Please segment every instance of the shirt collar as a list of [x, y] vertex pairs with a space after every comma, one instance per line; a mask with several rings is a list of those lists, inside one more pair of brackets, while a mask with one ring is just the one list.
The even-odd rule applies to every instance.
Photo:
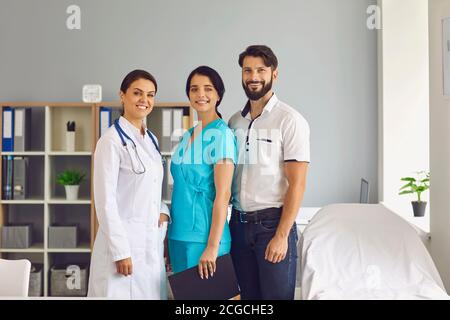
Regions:
[[[262, 114], [265, 113], [269, 113], [278, 102], [279, 101], [275, 93], [274, 92], [272, 96], [269, 100], [264, 107], [263, 110]], [[241, 113], [242, 117], [246, 118], [250, 118], [250, 101], [248, 100], [245, 106], [241, 109]]]
[[[119, 123], [121, 126], [125, 126], [129, 131], [133, 132], [133, 135], [138, 138], [141, 137], [142, 137], [141, 130], [137, 128], [130, 122], [125, 118], [122, 115], [119, 119]], [[146, 132], [147, 129], [145, 121], [142, 121], [142, 126]]]

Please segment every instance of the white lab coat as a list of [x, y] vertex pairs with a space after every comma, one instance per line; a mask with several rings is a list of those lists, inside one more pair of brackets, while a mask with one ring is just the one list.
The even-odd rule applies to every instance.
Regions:
[[[94, 197], [99, 226], [92, 253], [90, 271], [88, 296], [95, 297], [104, 297], [114, 299], [167, 299], [166, 275], [163, 254], [163, 241], [167, 227], [166, 222], [162, 228], [158, 227], [160, 212], [169, 213], [167, 206], [161, 202], [162, 181], [164, 172], [161, 157], [148, 135], [142, 136], [139, 130], [124, 118], [120, 116], [119, 123], [126, 134], [133, 139], [137, 147], [137, 151], [147, 171], [143, 174], [135, 174], [132, 170], [131, 159], [129, 154], [123, 146], [116, 129], [112, 125], [98, 141], [94, 157]], [[117, 273], [115, 261], [131, 257], [133, 266], [132, 275], [126, 277]], [[135, 158], [135, 154], [131, 147], [131, 142], [125, 138], [129, 148], [131, 156]], [[135, 169], [137, 169], [139, 162], [135, 159]]]

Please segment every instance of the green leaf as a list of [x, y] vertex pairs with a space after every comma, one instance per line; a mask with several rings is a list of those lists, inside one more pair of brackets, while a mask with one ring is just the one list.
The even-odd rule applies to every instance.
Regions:
[[417, 192], [422, 192], [426, 190], [423, 186], [421, 186], [417, 188], [416, 191]]
[[401, 181], [407, 181], [414, 182], [417, 180], [415, 178], [409, 177], [408, 177], [401, 178]]
[[407, 184], [401, 187], [400, 190], [402, 190], [406, 188], [410, 187], [413, 185], [410, 183], [408, 184]]
[[416, 192], [410, 191], [403, 191], [399, 193], [399, 195], [410, 194], [414, 193]]

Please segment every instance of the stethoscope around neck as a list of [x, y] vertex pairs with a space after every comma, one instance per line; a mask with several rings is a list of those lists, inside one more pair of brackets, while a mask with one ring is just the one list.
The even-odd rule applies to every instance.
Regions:
[[[127, 151], [130, 157], [131, 162], [132, 170], [135, 174], [142, 174], [146, 172], [146, 169], [143, 162], [140, 157], [135, 143], [124, 131], [120, 126], [119, 124], [119, 120], [117, 118], [114, 123], [114, 126], [121, 140], [123, 146]], [[138, 170], [135, 169], [134, 162], [129, 149], [129, 146], [126, 141], [125, 138], [131, 141], [131, 146], [139, 162], [138, 166], [139, 166]], [[155, 139], [148, 129], [146, 129], [146, 131], [156, 149], [160, 155], [162, 161], [164, 166], [164, 161], [157, 143]]]

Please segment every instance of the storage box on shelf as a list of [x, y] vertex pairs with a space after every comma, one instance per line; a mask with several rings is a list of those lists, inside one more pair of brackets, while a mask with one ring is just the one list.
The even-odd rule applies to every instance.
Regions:
[[43, 232], [44, 222], [44, 204], [11, 203], [8, 205], [2, 205], [2, 212], [3, 222], [1, 226], [0, 252], [11, 252], [15, 251], [22, 252], [33, 252], [37, 250], [43, 250], [44, 246]]
[[79, 297], [87, 295], [89, 269], [90, 253], [66, 253], [50, 253], [48, 257], [50, 267], [48, 283], [49, 291], [49, 296], [70, 297]]
[[[90, 207], [89, 205], [81, 204], [74, 205], [62, 204], [49, 204], [49, 217], [50, 221], [49, 234], [49, 251], [54, 252], [60, 251], [65, 252], [69, 251], [74, 252], [85, 252], [90, 246], [91, 224], [89, 223]], [[76, 247], [72, 246], [76, 241]]]
[[77, 248], [78, 242], [78, 225], [68, 225], [64, 226], [60, 225], [54, 225], [50, 226], [48, 232], [49, 236], [48, 247], [51, 248]]
[[1, 231], [1, 248], [18, 249], [26, 249], [30, 247], [32, 243], [32, 227], [31, 223], [26, 225], [15, 225], [3, 226]]
[[88, 269], [86, 265], [82, 266], [76, 265], [69, 265], [67, 266], [52, 266], [50, 270], [50, 292], [51, 296], [69, 297], [74, 296], [87, 296], [88, 276]]
[[30, 271], [29, 290], [28, 295], [31, 297], [41, 296], [42, 295], [43, 279], [43, 271], [42, 269], [43, 265], [41, 264], [32, 264], [31, 270]]

